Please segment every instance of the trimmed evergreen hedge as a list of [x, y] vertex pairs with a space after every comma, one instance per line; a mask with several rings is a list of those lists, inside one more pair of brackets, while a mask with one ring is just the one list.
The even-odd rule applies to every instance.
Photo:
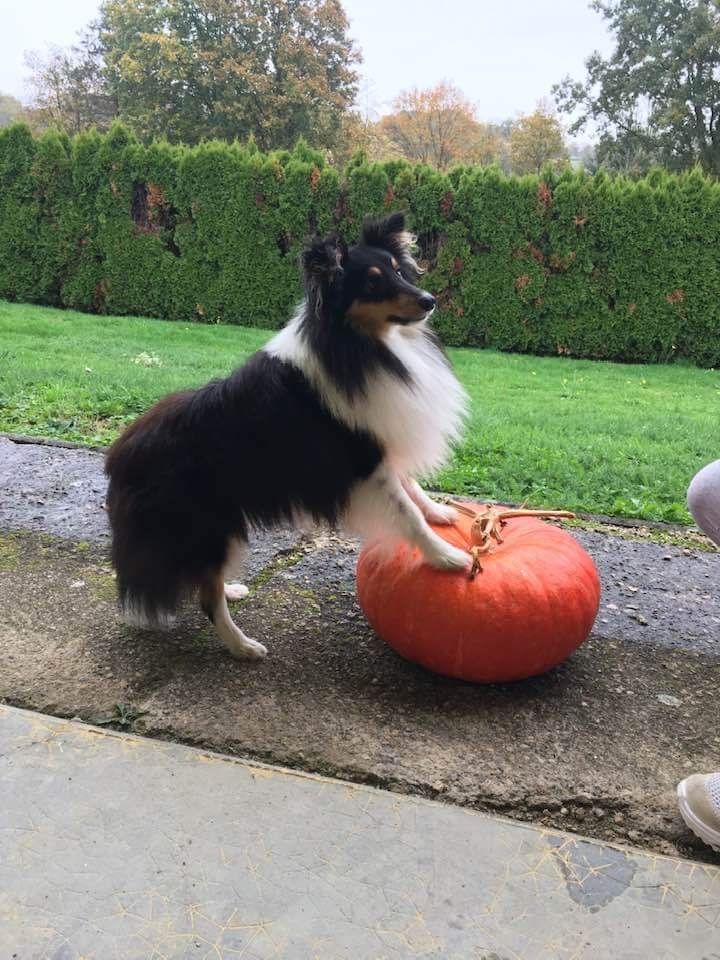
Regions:
[[303, 143], [293, 151], [264, 154], [249, 146], [209, 143], [190, 148], [158, 144], [143, 146], [119, 125], [103, 136], [91, 132], [69, 139], [53, 132], [36, 139], [20, 124], [0, 132], [0, 298], [72, 307], [89, 311], [277, 327], [285, 322], [299, 297], [298, 254], [308, 233], [337, 230], [353, 241], [364, 213], [408, 209], [428, 272], [425, 283], [440, 301], [435, 326], [447, 344], [495, 347], [502, 350], [631, 361], [664, 361], [683, 356], [703, 366], [720, 365], [720, 185], [697, 172], [678, 176], [658, 171], [639, 181], [573, 172], [514, 178], [492, 168], [460, 167], [447, 174], [403, 162], [372, 164], [356, 159], [342, 175]]

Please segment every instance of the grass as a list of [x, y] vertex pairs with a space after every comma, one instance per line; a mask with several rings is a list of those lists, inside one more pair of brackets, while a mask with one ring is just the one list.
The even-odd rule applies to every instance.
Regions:
[[[719, 453], [720, 373], [687, 366], [638, 366], [503, 354], [487, 351], [453, 350], [451, 356], [457, 372], [472, 397], [472, 413], [465, 440], [450, 466], [431, 482], [436, 489], [599, 514], [654, 520], [689, 522], [684, 492], [694, 472]], [[162, 395], [177, 388], [199, 384], [227, 372], [267, 340], [267, 331], [132, 318], [98, 317], [73, 312], [0, 302], [0, 430], [100, 445], [111, 441], [125, 424]]]

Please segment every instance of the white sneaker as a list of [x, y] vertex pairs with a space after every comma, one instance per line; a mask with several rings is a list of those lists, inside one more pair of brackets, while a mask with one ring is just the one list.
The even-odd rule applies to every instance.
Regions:
[[687, 826], [701, 839], [715, 850], [720, 852], [720, 771], [709, 774], [695, 774], [682, 781], [677, 788], [677, 793], [680, 812]]

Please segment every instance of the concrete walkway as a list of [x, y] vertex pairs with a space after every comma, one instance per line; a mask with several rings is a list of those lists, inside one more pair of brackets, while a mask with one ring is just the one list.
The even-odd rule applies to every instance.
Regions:
[[622, 531], [602, 525], [575, 533], [599, 564], [605, 594], [593, 638], [567, 662], [547, 676], [521, 684], [480, 687], [440, 678], [402, 661], [371, 633], [356, 603], [354, 589], [355, 544], [325, 535], [303, 543], [288, 530], [258, 541], [251, 561], [252, 594], [233, 611], [248, 633], [266, 642], [271, 654], [260, 664], [239, 663], [228, 657], [199, 611], [189, 607], [171, 632], [157, 635], [130, 630], [118, 621], [108, 557], [101, 455], [90, 452], [16, 443], [0, 438], [0, 698], [16, 706], [93, 722], [116, 715], [131, 731], [441, 800], [546, 826], [718, 864], [720, 858], [692, 838], [676, 812], [675, 782], [693, 770], [712, 770], [720, 766], [720, 735], [716, 710], [720, 668], [720, 554], [706, 551], [699, 537], [676, 538], [673, 532]]
[[383, 960], [432, 957], [446, 960], [716, 960], [720, 946], [720, 870], [506, 822], [455, 807], [269, 767], [0, 707], [0, 956], [6, 960], [180, 960], [269, 960]]

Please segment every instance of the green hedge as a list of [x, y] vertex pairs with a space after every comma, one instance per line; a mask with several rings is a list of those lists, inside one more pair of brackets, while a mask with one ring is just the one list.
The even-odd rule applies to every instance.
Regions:
[[35, 140], [26, 127], [14, 126], [0, 132], [0, 297], [101, 312], [277, 327], [284, 323], [299, 296], [297, 256], [308, 233], [337, 230], [354, 240], [364, 213], [408, 209], [428, 271], [426, 284], [440, 300], [435, 326], [448, 344], [496, 347], [502, 350], [631, 361], [665, 361], [682, 356], [704, 366], [720, 365], [720, 185], [697, 172], [679, 176], [656, 171], [641, 181], [572, 172], [512, 178], [493, 168], [457, 168], [446, 175], [400, 161], [374, 165], [357, 158], [342, 175], [303, 143], [292, 152], [264, 154], [249, 146], [210, 143], [191, 148], [140, 144], [119, 125], [103, 136], [93, 132], [70, 139], [51, 132]]

